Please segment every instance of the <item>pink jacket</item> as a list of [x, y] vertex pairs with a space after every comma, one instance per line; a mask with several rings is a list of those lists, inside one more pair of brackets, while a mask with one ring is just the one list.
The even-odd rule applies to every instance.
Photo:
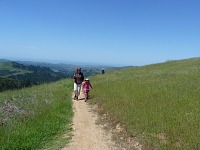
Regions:
[[89, 83], [91, 82], [87, 82], [87, 81], [83, 83], [83, 89], [88, 89], [88, 91], [90, 87], [93, 88], [91, 84]]

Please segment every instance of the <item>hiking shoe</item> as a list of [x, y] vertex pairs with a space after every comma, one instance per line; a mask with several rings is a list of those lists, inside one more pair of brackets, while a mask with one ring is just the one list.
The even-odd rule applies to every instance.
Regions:
[[74, 96], [74, 100], [77, 100], [78, 98], [78, 96]]

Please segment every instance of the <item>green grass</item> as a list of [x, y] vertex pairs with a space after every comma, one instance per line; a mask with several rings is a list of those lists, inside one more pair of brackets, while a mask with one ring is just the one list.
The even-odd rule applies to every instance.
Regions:
[[200, 87], [200, 59], [198, 58], [178, 61], [172, 61], [164, 63], [151, 65], [140, 67], [123, 69], [102, 75], [91, 77], [91, 82], [94, 86], [94, 90], [91, 90], [91, 96], [93, 97], [90, 102], [93, 103], [98, 103], [103, 109], [103, 113], [109, 113], [115, 121], [123, 124], [128, 132], [134, 137], [138, 138], [144, 149], [186, 149], [184, 150], [193, 149], [200, 149], [200, 93], [199, 95]]
[[36, 86], [30, 88], [26, 88], [19, 90], [12, 91], [8, 91], [0, 93], [0, 142], [0, 149], [4, 150], [27, 149], [40, 149], [53, 140], [58, 136], [64, 132], [68, 132], [71, 128], [70, 124], [73, 113], [72, 112], [71, 98], [72, 86], [72, 81], [68, 79], [67, 80], [63, 80], [53, 83]]

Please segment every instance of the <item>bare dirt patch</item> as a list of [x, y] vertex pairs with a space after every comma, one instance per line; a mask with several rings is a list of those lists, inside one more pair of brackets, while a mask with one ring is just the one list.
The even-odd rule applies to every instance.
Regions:
[[96, 122], [98, 118], [96, 114], [95, 114], [87, 103], [88, 102], [84, 102], [84, 98], [80, 100], [73, 100], [73, 107], [74, 111], [73, 126], [74, 131], [73, 132], [74, 136], [72, 138], [71, 142], [67, 145], [61, 150], [117, 150], [114, 143], [111, 139], [112, 139], [112, 135], [104, 130], [103, 127]]
[[122, 136], [122, 127], [118, 123], [116, 127], [116, 128], [111, 127], [110, 123], [107, 123], [101, 119], [105, 117], [102, 117], [98, 116], [96, 112], [93, 110], [97, 108], [95, 108], [90, 105], [86, 102], [84, 102], [83, 96], [82, 94], [77, 102], [77, 100], [73, 100], [73, 108], [74, 112], [73, 125], [73, 132], [72, 130], [73, 135], [72, 139], [69, 144], [68, 144], [61, 150], [141, 150], [142, 146], [137, 142], [130, 139], [125, 138]]

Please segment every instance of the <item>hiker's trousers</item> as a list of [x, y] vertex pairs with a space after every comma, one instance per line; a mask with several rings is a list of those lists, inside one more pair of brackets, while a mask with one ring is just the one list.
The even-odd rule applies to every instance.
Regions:
[[75, 95], [79, 96], [80, 94], [82, 84], [78, 84], [74, 83], [74, 89]]

